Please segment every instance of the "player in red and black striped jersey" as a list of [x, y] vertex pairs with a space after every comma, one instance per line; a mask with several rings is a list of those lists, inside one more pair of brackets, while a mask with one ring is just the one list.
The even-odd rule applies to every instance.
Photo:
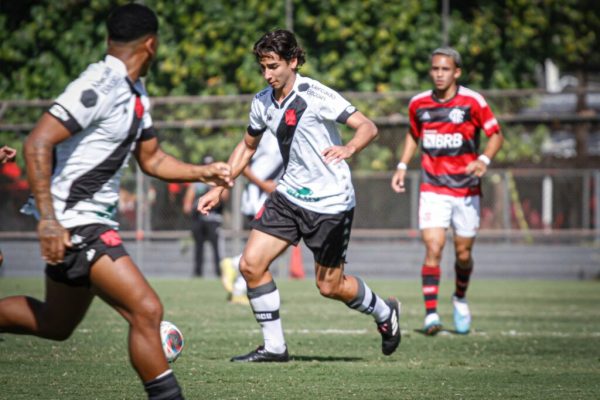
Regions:
[[[422, 270], [422, 285], [426, 311], [424, 332], [429, 335], [435, 335], [442, 327], [437, 310], [437, 300], [440, 276], [440, 261], [446, 238], [446, 229], [452, 226], [454, 233], [456, 285], [453, 297], [455, 329], [459, 333], [468, 333], [470, 329], [471, 315], [465, 296], [473, 266], [472, 251], [479, 222], [480, 179], [486, 172], [491, 160], [499, 150], [503, 142], [503, 137], [496, 119], [485, 99], [479, 93], [459, 85], [457, 81], [461, 75], [461, 56], [454, 48], [444, 47], [432, 51], [430, 75], [435, 87], [412, 98], [409, 105], [410, 128], [406, 136], [403, 153], [391, 182], [392, 189], [400, 194], [405, 191], [404, 182], [408, 163], [421, 143], [422, 182], [420, 188], [419, 225], [426, 248], [426, 254]], [[482, 129], [488, 138], [484, 151], [479, 155], [480, 133]]]

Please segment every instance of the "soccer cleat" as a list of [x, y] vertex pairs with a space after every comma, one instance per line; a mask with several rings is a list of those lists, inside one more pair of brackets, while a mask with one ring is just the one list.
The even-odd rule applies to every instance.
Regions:
[[471, 315], [468, 304], [465, 298], [459, 298], [455, 296], [452, 296], [452, 300], [454, 311], [454, 319], [455, 329], [457, 333], [462, 334], [468, 334], [470, 330], [471, 319]]
[[442, 330], [442, 327], [438, 313], [432, 313], [427, 315], [426, 315], [424, 324], [423, 333], [428, 336], [433, 336]]
[[249, 305], [250, 303], [249, 299], [248, 299], [247, 295], [234, 295], [232, 294], [229, 300], [230, 303], [233, 304]]
[[227, 257], [222, 260], [219, 265], [221, 272], [221, 280], [224, 287], [227, 292], [230, 293], [233, 291], [233, 285], [237, 274], [232, 262], [231, 258]]
[[400, 304], [396, 298], [390, 298], [384, 302], [390, 307], [390, 315], [386, 321], [377, 324], [377, 328], [381, 335], [382, 339], [382, 351], [384, 355], [391, 355], [399, 345], [401, 340], [401, 331], [399, 322], [400, 312]]
[[289, 355], [287, 349], [287, 345], [284, 353], [273, 353], [269, 352], [261, 345], [255, 350], [247, 354], [234, 357], [230, 358], [232, 362], [289, 362]]

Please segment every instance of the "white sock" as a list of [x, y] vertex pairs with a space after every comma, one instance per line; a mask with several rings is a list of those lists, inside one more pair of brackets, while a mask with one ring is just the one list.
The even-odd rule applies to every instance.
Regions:
[[264, 341], [264, 345], [266, 350], [273, 353], [283, 353], [286, 348], [284, 336], [281, 321], [279, 316], [280, 302], [280, 297], [279, 292], [273, 281], [255, 288], [248, 288], [248, 297], [257, 322], [261, 325]]
[[377, 323], [380, 323], [386, 320], [390, 315], [390, 310], [387, 304], [376, 294], [371, 290], [361, 278], [355, 277], [359, 286], [357, 295], [354, 299], [347, 303], [347, 306], [365, 314], [371, 314]]

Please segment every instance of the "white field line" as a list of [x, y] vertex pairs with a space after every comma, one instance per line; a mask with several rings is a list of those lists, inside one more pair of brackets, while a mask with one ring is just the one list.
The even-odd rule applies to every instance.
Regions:
[[[457, 335], [448, 330], [444, 330], [435, 335], [441, 337], [454, 337], [458, 338], [471, 336], [482, 337], [496, 337], [498, 336], [511, 338], [534, 337], [580, 338], [600, 338], [600, 332], [561, 332], [557, 331], [537, 332], [525, 332], [513, 330], [497, 332], [477, 331], [476, 329], [467, 335]], [[311, 335], [372, 335], [375, 331], [374, 330], [362, 329], [286, 329], [284, 334]], [[408, 336], [417, 333], [412, 330], [402, 330], [402, 335]], [[258, 329], [252, 329], [247, 333], [256, 334], [260, 334], [262, 331]]]

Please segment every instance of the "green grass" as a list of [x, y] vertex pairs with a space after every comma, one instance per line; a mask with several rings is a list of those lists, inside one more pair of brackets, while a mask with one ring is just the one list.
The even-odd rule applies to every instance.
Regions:
[[[313, 281], [278, 281], [282, 300], [281, 314], [292, 361], [287, 364], [242, 365], [229, 362], [229, 357], [249, 351], [261, 342], [261, 334], [248, 307], [227, 304], [219, 282], [212, 280], [162, 280], [150, 280], [164, 301], [166, 319], [175, 322], [184, 333], [186, 344], [183, 354], [173, 367], [188, 399], [501, 399], [575, 399], [600, 398], [600, 283], [561, 281], [474, 281], [469, 293], [474, 319], [474, 332], [467, 336], [447, 334], [431, 338], [415, 332], [422, 324], [423, 308], [419, 282], [369, 280], [370, 287], [383, 296], [397, 295], [403, 303], [402, 318], [403, 340], [398, 352], [387, 358], [380, 353], [380, 338], [370, 317], [358, 314], [340, 303], [320, 298]], [[96, 299], [87, 316], [72, 337], [67, 342], [53, 342], [31, 337], [5, 334], [0, 336], [0, 399], [145, 399], [143, 388], [129, 364], [126, 346], [127, 326], [117, 313]], [[0, 282], [0, 295], [25, 294], [39, 296], [43, 294], [42, 279], [2, 278]], [[449, 281], [441, 287], [440, 310], [443, 322], [452, 327], [450, 297], [451, 285]]]

